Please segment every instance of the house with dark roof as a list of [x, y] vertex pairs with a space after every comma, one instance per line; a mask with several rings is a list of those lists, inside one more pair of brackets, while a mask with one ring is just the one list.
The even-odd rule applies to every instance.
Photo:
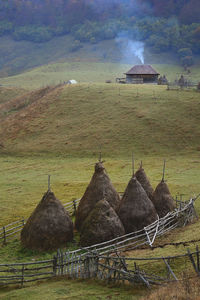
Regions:
[[155, 71], [151, 65], [136, 65], [130, 69], [126, 74], [125, 72], [126, 78], [126, 83], [130, 83], [134, 84], [139, 83], [137, 84], [148, 83], [157, 83], [158, 77], [160, 75], [156, 70]]

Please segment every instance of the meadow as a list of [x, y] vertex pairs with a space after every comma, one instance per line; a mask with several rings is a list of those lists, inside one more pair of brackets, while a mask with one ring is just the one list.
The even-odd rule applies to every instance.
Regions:
[[[38, 90], [29, 92], [32, 87], [27, 73], [11, 79], [19, 87], [24, 85], [20, 81], [22, 76], [27, 90], [7, 88], [2, 87], [1, 91], [0, 140], [3, 145], [0, 149], [0, 160], [1, 168], [0, 173], [1, 191], [0, 200], [1, 212], [0, 225], [2, 226], [23, 217], [27, 218], [40, 200], [47, 189], [47, 175], [51, 173], [51, 187], [57, 198], [66, 203], [82, 196], [89, 182], [94, 170], [94, 164], [98, 159], [101, 150], [106, 169], [114, 185], [119, 192], [123, 192], [132, 174], [132, 152], [134, 152], [135, 164], [135, 170], [142, 160], [146, 172], [154, 188], [161, 181], [162, 174], [163, 160], [166, 159], [166, 180], [173, 196], [181, 197], [186, 200], [200, 193], [199, 186], [200, 175], [199, 171], [200, 161], [199, 155], [200, 147], [199, 131], [200, 127], [200, 95], [196, 90], [168, 91], [166, 86], [136, 85], [138, 86], [98, 83], [82, 83], [75, 86], [63, 85], [48, 89], [42, 88]], [[80, 289], [83, 294], [83, 298], [96, 299], [99, 292], [99, 283], [92, 283], [90, 291], [85, 282], [69, 282], [64, 280], [49, 282], [28, 288], [21, 291], [6, 289], [1, 291], [2, 300], [11, 297], [19, 297], [24, 300], [28, 292], [35, 299], [45, 292], [45, 286], [48, 291], [44, 297], [51, 295], [52, 299], [71, 299], [80, 295], [72, 291], [66, 296], [66, 289], [70, 290], [69, 283], [75, 289]], [[26, 251], [22, 248], [18, 240], [14, 240], [4, 247], [0, 247], [0, 262], [22, 261], [50, 257], [52, 253], [41, 253]], [[198, 240], [200, 223], [196, 222], [183, 229], [176, 230], [158, 241], [160, 243]], [[163, 256], [169, 254], [186, 253], [186, 249], [183, 245], [177, 248], [169, 245], [162, 249], [158, 247], [154, 250], [139, 250], [126, 254], [133, 256]], [[136, 299], [147, 292], [120, 288], [120, 298], [125, 299]], [[112, 289], [112, 299], [115, 299], [115, 289], [108, 286], [104, 291], [106, 300]], [[200, 214], [200, 198], [195, 203], [196, 210]], [[39, 77], [33, 87], [39, 87]], [[192, 250], [198, 242], [190, 245]], [[116, 299], [120, 299], [116, 288]], [[49, 68], [46, 76], [51, 76]], [[104, 73], [101, 78], [106, 78]], [[105, 299], [103, 294], [100, 299]]]
[[[74, 59], [70, 60], [69, 59], [61, 60], [61, 62], [57, 62], [44, 65], [16, 75], [8, 77], [0, 78], [0, 85], [7, 87], [14, 86], [19, 88], [34, 89], [40, 88], [49, 85], [55, 85], [64, 82], [66, 82], [71, 79], [74, 79], [82, 83], [103, 83], [107, 80], [111, 80], [114, 84], [117, 77], [125, 77], [124, 73], [128, 71], [133, 65], [122, 63], [119, 59], [119, 63], [113, 62], [97, 61], [95, 58], [94, 61], [92, 59], [80, 60], [77, 55]], [[159, 64], [157, 63], [152, 66], [161, 74], [166, 75], [169, 81], [174, 81], [175, 79], [179, 79], [181, 74], [182, 74], [191, 81], [197, 83], [199, 80], [200, 71], [199, 65], [192, 66], [190, 69], [192, 74], [187, 74], [183, 69], [183, 67], [175, 63], [173, 64]]]

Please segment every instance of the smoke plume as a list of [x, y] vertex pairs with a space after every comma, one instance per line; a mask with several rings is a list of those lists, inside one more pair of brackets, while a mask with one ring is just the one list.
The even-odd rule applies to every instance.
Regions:
[[144, 43], [140, 41], [136, 41], [132, 39], [131, 40], [128, 36], [124, 36], [123, 34], [121, 35], [120, 35], [116, 38], [116, 42], [122, 54], [122, 59], [123, 61], [128, 63], [132, 63], [138, 59], [140, 63], [144, 64]]

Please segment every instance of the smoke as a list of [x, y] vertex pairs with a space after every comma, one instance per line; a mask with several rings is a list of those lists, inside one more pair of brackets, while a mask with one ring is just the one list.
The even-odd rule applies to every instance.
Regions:
[[144, 64], [144, 48], [145, 46], [143, 42], [131, 39], [127, 36], [123, 34], [121, 34], [116, 38], [116, 42], [122, 54], [122, 59], [123, 61], [128, 63], [132, 63], [136, 61], [136, 59], [139, 60], [140, 63]]

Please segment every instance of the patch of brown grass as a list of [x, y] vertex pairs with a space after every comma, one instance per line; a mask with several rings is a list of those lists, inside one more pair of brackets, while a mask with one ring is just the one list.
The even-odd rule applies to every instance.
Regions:
[[141, 299], [143, 300], [194, 300], [199, 300], [200, 298], [200, 278], [196, 277], [190, 278], [184, 274], [183, 273], [183, 277], [181, 281], [172, 283], [166, 286], [164, 286], [155, 290], [152, 290], [149, 295]]

